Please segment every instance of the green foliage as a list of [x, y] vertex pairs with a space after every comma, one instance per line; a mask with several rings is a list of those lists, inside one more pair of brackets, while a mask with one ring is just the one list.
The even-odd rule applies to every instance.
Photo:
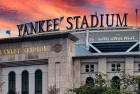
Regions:
[[56, 88], [56, 86], [50, 86], [48, 89], [48, 94], [59, 94], [59, 90], [60, 89]]
[[[77, 94], [134, 94], [134, 91], [135, 93], [138, 89], [138, 82], [140, 82], [140, 76], [132, 76], [128, 74], [122, 73], [124, 74], [120, 75], [120, 77], [119, 81], [117, 81], [118, 83], [111, 81], [113, 80], [108, 80], [106, 79], [106, 75], [101, 73], [97, 73], [99, 74], [95, 74], [94, 83], [86, 84], [78, 88], [73, 89], [73, 93], [74, 92]], [[109, 85], [106, 83], [109, 83], [113, 85]], [[117, 87], [122, 87], [120, 88]]]
[[74, 89], [74, 92], [76, 92], [76, 94], [94, 94], [94, 90], [93, 85], [84, 85], [79, 88]]

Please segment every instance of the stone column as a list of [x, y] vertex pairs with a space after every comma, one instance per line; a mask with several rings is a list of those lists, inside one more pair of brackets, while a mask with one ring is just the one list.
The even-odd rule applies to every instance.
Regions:
[[21, 93], [22, 92], [21, 89], [21, 74], [16, 74], [16, 92], [19, 93], [17, 92]]
[[46, 94], [48, 94], [46, 88], [47, 90], [46, 86], [47, 88], [47, 84], [45, 83], [48, 83], [48, 79], [47, 81], [48, 77], [47, 78], [48, 74], [47, 72], [43, 72], [43, 76], [42, 74], [43, 78], [43, 92], [41, 93]]
[[74, 72], [73, 70], [74, 76], [74, 88], [77, 88], [81, 86], [81, 67], [80, 69], [81, 66], [80, 59], [75, 59], [77, 60], [74, 60], [73, 64], [74, 62], [73, 66], [74, 64]]
[[127, 74], [132, 75], [134, 74], [134, 58], [132, 57], [126, 57], [125, 60], [125, 73], [129, 73]]
[[35, 74], [31, 72], [29, 74], [29, 88], [30, 86], [29, 90], [29, 94], [34, 94], [35, 92]]
[[57, 44], [61, 44], [62, 46], [62, 50], [59, 52], [58, 52], [53, 49], [49, 52], [48, 65], [48, 87], [56, 85], [56, 87], [60, 89], [60, 94], [68, 94], [68, 90], [73, 88], [73, 73], [72, 56], [76, 55], [75, 54], [75, 42], [67, 38], [63, 39], [59, 39], [53, 40], [51, 41], [52, 45], [51, 43], [52, 48]]
[[98, 63], [98, 72], [105, 74], [107, 74], [107, 62], [106, 58], [99, 58]]

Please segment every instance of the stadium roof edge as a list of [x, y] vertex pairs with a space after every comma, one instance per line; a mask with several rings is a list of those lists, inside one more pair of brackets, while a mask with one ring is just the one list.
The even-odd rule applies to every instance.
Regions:
[[0, 39], [0, 44], [10, 43], [21, 42], [29, 41], [44, 40], [54, 39], [61, 38], [67, 38], [71, 39], [71, 40], [76, 42], [78, 39], [77, 37], [72, 34], [68, 32], [57, 32], [53, 33], [55, 32], [51, 32], [49, 33], [45, 33], [44, 35], [44, 33], [33, 35], [22, 36], [18, 37], [4, 38]]
[[129, 57], [133, 56], [134, 57], [140, 57], [140, 52], [115, 52], [111, 53], [94, 53], [93, 55], [89, 55], [77, 56], [72, 57], [75, 59], [80, 58], [78, 59], [83, 58], [81, 59], [86, 58], [93, 58], [106, 57], [116, 57], [114, 58], [121, 57]]

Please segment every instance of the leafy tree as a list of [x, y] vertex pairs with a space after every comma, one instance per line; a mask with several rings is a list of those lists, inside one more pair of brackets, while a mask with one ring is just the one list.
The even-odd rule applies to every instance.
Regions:
[[0, 89], [2, 92], [2, 87], [5, 82], [1, 82], [3, 83], [0, 83]]
[[[140, 76], [132, 76], [128, 74], [125, 74], [125, 72], [119, 76], [121, 77], [115, 81], [113, 80], [108, 80], [106, 79], [106, 75], [102, 73], [95, 74], [94, 83], [94, 84], [92, 83], [86, 84], [78, 88], [73, 89], [73, 93], [74, 92], [77, 94], [132, 94], [138, 90], [138, 82], [140, 82]], [[107, 84], [112, 84], [110, 85]]]
[[56, 86], [52, 86], [48, 87], [48, 94], [59, 94], [59, 90], [60, 89], [56, 88]]

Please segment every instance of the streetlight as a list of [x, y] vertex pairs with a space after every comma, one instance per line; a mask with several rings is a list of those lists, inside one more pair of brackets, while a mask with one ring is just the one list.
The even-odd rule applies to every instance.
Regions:
[[136, 15], [136, 29], [137, 27], [137, 21], [138, 9], [135, 9]]

